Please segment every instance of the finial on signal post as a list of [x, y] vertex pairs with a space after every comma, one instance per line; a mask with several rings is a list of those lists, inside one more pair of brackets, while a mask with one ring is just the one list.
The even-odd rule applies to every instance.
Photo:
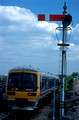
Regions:
[[64, 14], [68, 13], [66, 12], [67, 6], [66, 7], [66, 2], [65, 0], [63, 8], [64, 10], [63, 14]]
[[65, 0], [63, 8], [65, 11], [67, 9], [66, 2]]
[[65, 14], [65, 19], [62, 23], [64, 27], [66, 27], [70, 25], [72, 20], [72, 16], [69, 14], [67, 14], [66, 9], [67, 9], [66, 2], [65, 0], [63, 8], [64, 9], [63, 14], [64, 16]]

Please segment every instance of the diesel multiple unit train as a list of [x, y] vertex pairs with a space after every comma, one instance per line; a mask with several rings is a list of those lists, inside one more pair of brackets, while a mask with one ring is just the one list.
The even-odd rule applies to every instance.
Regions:
[[8, 72], [8, 76], [6, 86], [6, 91], [7, 99], [12, 106], [12, 109], [30, 110], [34, 110], [38, 105], [39, 101], [41, 100], [47, 95], [53, 91], [54, 87], [54, 81], [56, 81], [56, 84], [55, 89], [58, 89], [59, 85], [59, 78], [57, 76], [49, 75], [51, 74], [46, 74], [32, 68], [24, 67], [19, 67], [12, 69]]

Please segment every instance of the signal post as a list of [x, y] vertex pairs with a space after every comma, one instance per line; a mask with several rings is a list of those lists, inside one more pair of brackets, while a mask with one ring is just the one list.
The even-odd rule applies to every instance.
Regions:
[[[47, 16], [44, 14], [39, 14], [38, 17], [38, 21], [62, 21], [62, 25], [63, 25], [62, 29], [63, 33], [62, 38], [62, 43], [58, 43], [58, 46], [60, 46], [62, 51], [62, 59], [61, 72], [60, 76], [61, 80], [61, 90], [60, 105], [60, 120], [69, 120], [66, 116], [65, 118], [64, 111], [64, 84], [66, 83], [64, 83], [66, 75], [66, 54], [67, 46], [69, 46], [69, 44], [67, 42], [67, 26], [69, 26], [72, 20], [72, 17], [69, 13], [67, 16], [66, 8], [67, 10], [66, 1], [64, 4], [63, 10], [64, 9], [63, 15], [49, 15], [47, 19]], [[53, 116], [53, 120], [55, 120], [55, 116]], [[54, 112], [53, 115], [55, 114]], [[55, 111], [54, 109], [53, 111]]]

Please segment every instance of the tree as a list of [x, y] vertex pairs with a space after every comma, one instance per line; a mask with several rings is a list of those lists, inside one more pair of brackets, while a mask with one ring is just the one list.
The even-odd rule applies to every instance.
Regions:
[[71, 90], [73, 87], [73, 80], [75, 76], [79, 75], [79, 73], [78, 72], [74, 72], [70, 75], [67, 75], [65, 81], [65, 90]]
[[79, 73], [77, 72], [73, 72], [72, 75], [74, 77], [78, 75], [79, 75]]

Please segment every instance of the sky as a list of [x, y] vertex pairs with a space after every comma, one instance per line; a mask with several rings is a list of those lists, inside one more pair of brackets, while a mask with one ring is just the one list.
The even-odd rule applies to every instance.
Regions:
[[[79, 24], [79, 13], [78, 15], [79, 7], [79, 0], [0, 0], [0, 74], [7, 74], [9, 70], [17, 66], [28, 66], [30, 65], [35, 68], [39, 68], [41, 71], [48, 72], [55, 74], [59, 74], [59, 62], [60, 50], [58, 46], [57, 47], [58, 40], [59, 39], [60, 42], [62, 39], [62, 33], [59, 31], [54, 32], [56, 28], [62, 26], [62, 22], [60, 20], [59, 22], [53, 21], [52, 22], [48, 21], [38, 21], [38, 14], [48, 14], [46, 15], [55, 14], [63, 14], [63, 6], [65, 1], [66, 1], [67, 7], [67, 14], [71, 14], [72, 18], [72, 22], [70, 26], [72, 28], [72, 32], [70, 32], [68, 32], [67, 37], [67, 39], [70, 44], [70, 45], [67, 50], [67, 73], [68, 75], [73, 73], [74, 72], [79, 72]], [[58, 37], [59, 38], [57, 40], [56, 34], [57, 33]], [[71, 36], [69, 40], [69, 38], [70, 34], [71, 33]]]

